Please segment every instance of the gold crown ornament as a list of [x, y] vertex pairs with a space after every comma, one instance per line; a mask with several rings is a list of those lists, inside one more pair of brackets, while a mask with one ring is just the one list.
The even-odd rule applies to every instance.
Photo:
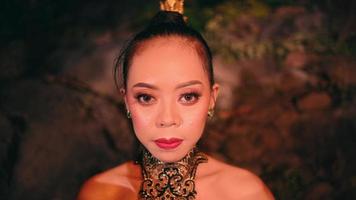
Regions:
[[164, 11], [168, 11], [177, 12], [183, 15], [184, 9], [184, 0], [160, 0], [160, 10]]

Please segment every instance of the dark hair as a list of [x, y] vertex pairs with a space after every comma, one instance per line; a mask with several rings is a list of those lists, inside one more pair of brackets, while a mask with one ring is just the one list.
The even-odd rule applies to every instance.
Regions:
[[161, 37], [178, 36], [190, 40], [195, 47], [198, 54], [202, 60], [204, 64], [204, 68], [208, 75], [209, 80], [211, 87], [214, 83], [214, 79], [212, 63], [212, 57], [211, 52], [206, 42], [200, 33], [188, 26], [186, 24], [183, 17], [184, 16], [177, 12], [164, 11], [160, 11], [154, 16], [148, 26], [133, 37], [121, 51], [114, 68], [114, 73], [115, 83], [118, 87], [118, 79], [117, 79], [120, 74], [118, 72], [121, 66], [121, 77], [123, 86], [126, 88], [128, 72], [129, 72], [129, 68], [132, 63], [132, 59], [136, 52], [144, 43], [144, 42], [154, 38]]

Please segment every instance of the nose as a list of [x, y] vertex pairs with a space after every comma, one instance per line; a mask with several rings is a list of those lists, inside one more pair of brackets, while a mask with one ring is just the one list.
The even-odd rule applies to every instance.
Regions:
[[159, 108], [158, 116], [156, 122], [156, 126], [160, 128], [169, 127], [176, 127], [180, 126], [182, 121], [179, 113], [178, 106], [176, 104], [168, 102], [162, 102], [162, 103]]

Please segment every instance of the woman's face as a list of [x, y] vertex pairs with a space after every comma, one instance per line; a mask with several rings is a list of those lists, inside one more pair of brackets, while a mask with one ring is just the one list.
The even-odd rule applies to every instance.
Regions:
[[193, 45], [186, 40], [179, 37], [163, 37], [147, 40], [134, 56], [129, 71], [127, 81], [127, 87], [125, 93], [125, 100], [127, 108], [131, 113], [134, 130], [136, 135], [139, 140], [151, 154], [160, 160], [166, 162], [172, 162], [177, 161], [184, 157], [196, 144], [203, 132], [207, 117], [208, 110], [214, 106], [218, 90], [218, 85], [210, 86], [207, 73], [204, 69], [202, 60], [198, 55]]

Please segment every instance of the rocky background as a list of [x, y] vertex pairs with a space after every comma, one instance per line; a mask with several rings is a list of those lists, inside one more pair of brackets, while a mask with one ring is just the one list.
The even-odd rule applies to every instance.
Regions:
[[[259, 175], [271, 189], [277, 199], [356, 199], [356, 163], [354, 158], [356, 151], [356, 72], [355, 1], [350, 1], [259, 0], [196, 0], [187, 2], [186, 11], [190, 24], [204, 34], [214, 53], [216, 77], [222, 88], [214, 119], [210, 120], [200, 144], [202, 149], [218, 158], [234, 165], [246, 168]], [[157, 2], [151, 1], [142, 6], [142, 1], [120, 1], [116, 0], [98, 1], [76, 1], [15, 0], [0, 3], [1, 26], [0, 35], [0, 199], [65, 199], [74, 199], [82, 183], [92, 175], [133, 158], [136, 144], [129, 122], [126, 118], [123, 104], [114, 85], [112, 67], [120, 48], [133, 32], [141, 28], [158, 9]]]

